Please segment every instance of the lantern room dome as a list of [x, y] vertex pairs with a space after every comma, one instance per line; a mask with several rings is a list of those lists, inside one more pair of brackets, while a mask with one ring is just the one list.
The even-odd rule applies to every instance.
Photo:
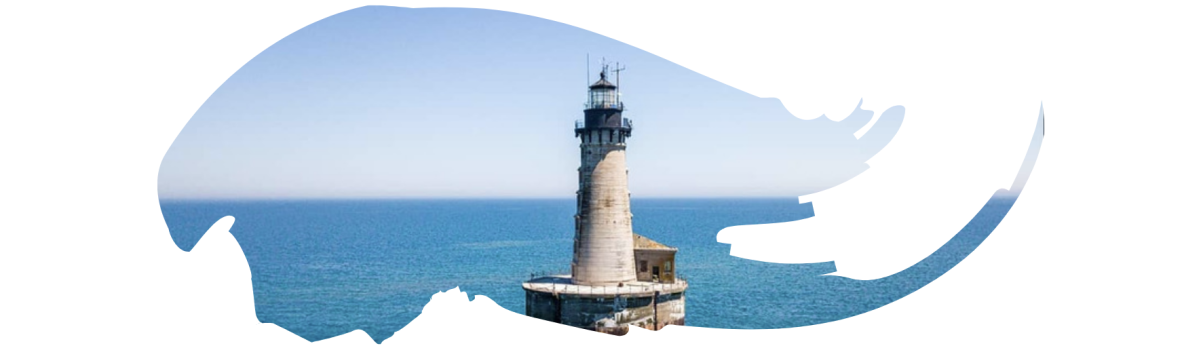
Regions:
[[607, 80], [606, 75], [606, 68], [600, 72], [600, 79], [589, 87], [587, 109], [622, 109], [619, 98], [618, 89], [617, 85]]
[[602, 72], [600, 75], [600, 79], [588, 87], [591, 89], [603, 88], [608, 89], [615, 89], [616, 85], [611, 82], [607, 80], [605, 74]]

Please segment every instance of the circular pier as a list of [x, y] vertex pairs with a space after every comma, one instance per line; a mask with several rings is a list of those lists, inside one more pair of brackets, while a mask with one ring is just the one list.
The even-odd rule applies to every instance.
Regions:
[[631, 325], [656, 331], [667, 325], [685, 325], [685, 291], [688, 285], [685, 280], [677, 279], [670, 283], [641, 281], [607, 285], [592, 285], [574, 284], [568, 275], [558, 275], [535, 278], [521, 284], [526, 293], [526, 314], [533, 317], [586, 329], [623, 336]]

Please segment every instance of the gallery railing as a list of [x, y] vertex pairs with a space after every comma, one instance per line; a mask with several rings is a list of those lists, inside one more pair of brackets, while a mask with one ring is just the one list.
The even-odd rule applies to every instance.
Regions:
[[531, 272], [530, 281], [523, 284], [525, 288], [536, 291], [556, 293], [564, 293], [595, 296], [639, 294], [649, 294], [654, 292], [665, 293], [674, 293], [686, 289], [688, 282], [681, 276], [676, 274], [675, 281], [670, 283], [656, 282], [638, 282], [616, 285], [584, 285], [569, 283], [569, 273], [542, 271], [544, 272]]
[[[628, 118], [622, 118], [621, 124], [619, 128], [627, 129], [631, 130], [633, 128], [632, 121]], [[575, 129], [578, 131], [586, 128], [584, 120], [575, 120]], [[605, 127], [601, 126], [600, 128], [613, 128], [611, 127]]]

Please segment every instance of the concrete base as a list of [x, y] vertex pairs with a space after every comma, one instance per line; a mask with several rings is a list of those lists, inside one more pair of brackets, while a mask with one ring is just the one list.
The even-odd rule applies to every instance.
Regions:
[[545, 320], [590, 330], [618, 335], [627, 333], [630, 325], [652, 330], [658, 330], [667, 325], [685, 325], [685, 298], [686, 282], [666, 284], [635, 282], [626, 287], [594, 287], [574, 285], [558, 287], [552, 286], [570, 278], [560, 277], [539, 278], [523, 284], [526, 292], [526, 315]]

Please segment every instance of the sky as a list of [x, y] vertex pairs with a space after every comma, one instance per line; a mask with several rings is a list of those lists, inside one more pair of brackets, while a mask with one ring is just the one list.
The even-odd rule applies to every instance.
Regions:
[[[515, 13], [475, 9], [414, 9], [390, 7], [364, 7], [337, 14], [296, 31], [263, 51], [232, 75], [195, 113], [165, 155], [159, 173], [159, 196], [164, 199], [382, 198], [465, 197], [572, 198], [577, 188], [578, 142], [573, 133], [574, 121], [582, 118], [588, 83], [596, 81], [601, 59], [622, 63], [621, 95], [635, 130], [627, 143], [630, 189], [634, 197], [775, 197], [804, 195], [836, 186], [869, 168], [864, 162], [888, 142], [901, 125], [903, 107], [888, 108], [890, 118], [878, 116], [886, 110], [845, 110], [845, 114], [804, 121], [791, 115], [778, 100], [755, 97], [629, 45], [566, 24]], [[881, 119], [861, 140], [853, 135], [874, 116]]]

